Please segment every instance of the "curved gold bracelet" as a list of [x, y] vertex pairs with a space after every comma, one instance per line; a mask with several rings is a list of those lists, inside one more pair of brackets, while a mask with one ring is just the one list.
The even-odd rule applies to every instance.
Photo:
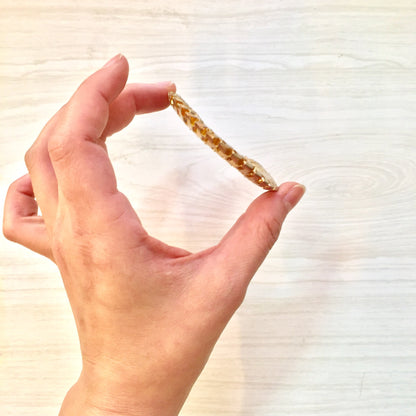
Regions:
[[240, 154], [212, 131], [205, 124], [199, 116], [177, 93], [169, 92], [169, 100], [171, 105], [179, 116], [184, 122], [198, 137], [231, 165], [240, 171], [247, 179], [266, 190], [275, 191], [279, 188], [271, 176], [259, 163]]

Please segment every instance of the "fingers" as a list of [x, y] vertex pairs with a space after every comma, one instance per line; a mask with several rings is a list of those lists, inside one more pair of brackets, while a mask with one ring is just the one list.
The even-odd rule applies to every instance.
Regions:
[[[103, 212], [108, 202], [108, 196], [118, 193], [115, 175], [105, 147], [105, 137], [123, 128], [138, 114], [160, 110], [168, 106], [168, 92], [176, 90], [173, 83], [147, 84], [133, 84], [126, 87], [129, 68], [127, 60], [119, 54], [82, 83], [70, 100], [47, 124], [34, 144], [27, 153], [25, 159], [33, 185], [31, 200], [32, 207], [37, 208], [38, 201], [45, 223], [37, 215], [25, 213], [18, 214], [10, 208], [9, 223], [18, 224], [20, 228], [29, 224], [33, 227], [28, 229], [24, 236], [19, 237], [21, 243], [34, 249], [45, 251], [34, 242], [30, 232], [35, 224], [39, 227], [36, 231], [43, 234], [45, 225], [51, 234], [58, 209], [58, 202], [67, 202], [74, 212], [80, 212], [85, 217], [89, 217], [86, 211]], [[6, 232], [11, 239], [17, 240], [17, 228], [6, 225]], [[17, 204], [18, 196], [15, 196], [13, 204]], [[29, 204], [29, 200], [22, 201], [20, 197], [20, 202]], [[33, 199], [33, 190], [37, 200]]]
[[66, 200], [79, 204], [79, 196], [88, 197], [88, 200], [84, 201], [88, 207], [88, 201], [95, 201], [100, 196], [116, 193], [116, 179], [103, 142], [100, 138], [107, 124], [109, 116], [109, 106], [124, 88], [128, 75], [128, 61], [120, 55], [114, 58], [105, 66], [84, 81], [62, 111], [60, 118], [59, 132], [48, 139], [48, 151], [57, 179], [60, 196], [64, 196]]
[[34, 198], [32, 184], [29, 175], [25, 175], [13, 183], [9, 188], [5, 202], [3, 222], [3, 232], [6, 238], [10, 240], [18, 243], [34, 251], [52, 259], [52, 255], [48, 236], [44, 222], [42, 217], [38, 216], [38, 205]]
[[[112, 194], [117, 192], [116, 181], [112, 166], [105, 149], [105, 137], [125, 127], [133, 118], [137, 114], [160, 110], [168, 106], [168, 92], [176, 89], [173, 83], [146, 84], [133, 84], [125, 87], [128, 74], [128, 64], [125, 58], [121, 56], [113, 60], [86, 80], [79, 88], [67, 105], [64, 112], [65, 117], [59, 134], [52, 137], [49, 141], [48, 150], [57, 179], [60, 192], [70, 201], [77, 201], [76, 194], [96, 203]], [[74, 181], [78, 176], [79, 180]]]
[[[108, 117], [108, 105], [107, 100], [113, 100], [124, 87], [128, 73], [128, 65], [126, 60], [119, 55], [111, 62], [114, 64], [103, 68], [84, 81], [73, 96], [68, 104], [60, 109], [44, 128], [38, 138], [26, 154], [25, 161], [30, 175], [32, 179], [33, 187], [36, 197], [47, 225], [53, 223], [56, 215], [58, 200], [58, 184], [55, 167], [51, 159], [51, 152], [56, 159], [64, 158], [64, 155], [73, 155], [72, 149], [77, 146], [77, 140], [94, 140], [95, 135], [100, 136], [106, 124]], [[66, 177], [71, 176], [71, 180], [75, 183], [75, 179], [78, 175], [74, 171], [67, 173]], [[114, 181], [111, 166], [106, 169], [111, 171], [110, 176]], [[102, 155], [106, 160], [106, 153], [102, 150]]]
[[119, 131], [125, 127], [131, 122], [135, 115], [153, 112], [161, 110], [165, 108], [169, 105], [168, 92], [177, 90], [175, 86], [172, 82], [162, 82], [155, 84], [129, 84], [110, 106], [110, 113], [108, 122], [102, 136], [105, 138]]
[[104, 66], [89, 77], [81, 84], [66, 106], [65, 119], [61, 124], [62, 131], [65, 135], [64, 138], [58, 138], [56, 143], [52, 142], [51, 149], [54, 144], [60, 145], [66, 139], [70, 139], [71, 143], [76, 142], [81, 142], [87, 140], [94, 142], [101, 137], [103, 131], [107, 124], [109, 113], [109, 106], [120, 94], [123, 90], [127, 81], [129, 70], [128, 62], [125, 57], [121, 55], [117, 55]]
[[278, 192], [268, 192], [263, 194], [254, 201], [226, 235], [217, 248], [218, 263], [228, 274], [238, 279], [242, 279], [242, 283], [245, 288], [278, 238], [282, 225], [288, 213], [299, 202], [305, 191], [305, 187], [296, 183], [290, 182], [280, 185]]
[[[128, 74], [128, 62], [123, 56], [118, 55], [82, 83], [70, 100], [48, 123], [26, 155], [25, 160], [30, 174], [20, 179], [11, 185], [6, 202], [3, 228], [6, 237], [38, 252], [52, 258], [47, 230], [52, 233], [59, 201], [68, 202], [76, 212], [81, 211], [83, 216], [89, 216], [85, 212], [88, 208], [104, 210], [109, 196], [117, 193], [116, 178], [105, 148], [105, 137], [125, 127], [137, 114], [161, 110], [169, 105], [168, 92], [176, 90], [174, 84], [170, 83], [126, 85]], [[38, 203], [43, 215], [38, 217]]]

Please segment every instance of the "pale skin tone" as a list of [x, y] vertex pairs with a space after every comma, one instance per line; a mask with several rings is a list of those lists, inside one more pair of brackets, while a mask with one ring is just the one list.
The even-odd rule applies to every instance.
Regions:
[[127, 84], [128, 62], [119, 54], [105, 66], [86, 79], [71, 98], [48, 123], [25, 156], [28, 173], [10, 186], [5, 205], [3, 229], [5, 236], [51, 259], [59, 268], [75, 318], [80, 342], [83, 366], [80, 376], [65, 398], [60, 411], [60, 416], [119, 416], [172, 416], [177, 415], [225, 326], [244, 298], [249, 282], [277, 239], [285, 217], [303, 195], [304, 187], [293, 182], [283, 183], [277, 192], [266, 192], [256, 199], [217, 245], [198, 253], [190, 253], [180, 248], [168, 246], [147, 233], [125, 195], [118, 191], [115, 175], [105, 145], [106, 138], [127, 126], [135, 115], [165, 109], [168, 105], [168, 92], [176, 90], [172, 83], [146, 84]]

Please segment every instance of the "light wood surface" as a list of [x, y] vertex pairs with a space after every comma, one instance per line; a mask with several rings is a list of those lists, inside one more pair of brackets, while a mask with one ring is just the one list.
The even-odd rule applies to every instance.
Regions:
[[[306, 184], [307, 194], [285, 223], [281, 238], [254, 279], [243, 306], [231, 321], [183, 410], [182, 415], [343, 416], [393, 415], [408, 416], [416, 413], [416, 143], [416, 5], [414, 0], [247, 1], [87, 0], [60, 1], [0, 0], [0, 204], [10, 182], [25, 172], [23, 155], [51, 115], [65, 102], [80, 82], [112, 56], [121, 51], [130, 60], [130, 81], [175, 80], [181, 95], [196, 109], [210, 127], [241, 152], [261, 162], [279, 182], [295, 180]], [[216, 243], [260, 191], [195, 138], [170, 109], [160, 113], [138, 117], [126, 130], [110, 139], [109, 146], [121, 189], [128, 195], [150, 233], [170, 243], [195, 251]], [[45, 259], [0, 238], [0, 415], [39, 416], [57, 415], [62, 398], [79, 373], [78, 343], [70, 309], [56, 268]]]

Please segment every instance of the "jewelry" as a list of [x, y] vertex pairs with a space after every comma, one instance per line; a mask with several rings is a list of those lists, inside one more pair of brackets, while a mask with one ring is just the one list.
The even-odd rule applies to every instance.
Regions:
[[277, 191], [278, 187], [272, 177], [259, 163], [240, 154], [212, 131], [205, 124], [199, 116], [177, 93], [169, 92], [169, 100], [172, 107], [184, 122], [198, 137], [231, 165], [240, 171], [247, 179], [266, 190], [273, 191]]

